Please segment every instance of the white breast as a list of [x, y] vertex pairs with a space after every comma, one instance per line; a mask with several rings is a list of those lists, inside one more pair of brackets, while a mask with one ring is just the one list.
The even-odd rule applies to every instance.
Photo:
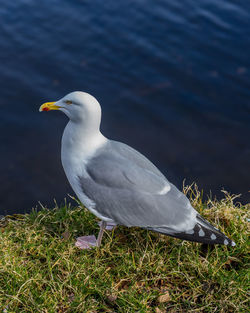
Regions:
[[61, 155], [61, 159], [64, 170], [68, 180], [72, 188], [82, 203], [95, 215], [103, 220], [108, 221], [112, 220], [99, 214], [95, 209], [96, 204], [95, 204], [94, 200], [86, 196], [79, 183], [79, 177], [88, 177], [88, 174], [86, 170], [86, 166], [91, 158], [95, 155], [96, 151], [104, 145], [108, 141], [99, 131], [96, 135], [91, 134], [91, 136], [83, 136], [83, 131], [77, 124], [76, 126], [70, 122], [69, 122], [66, 127], [63, 134], [62, 140]]

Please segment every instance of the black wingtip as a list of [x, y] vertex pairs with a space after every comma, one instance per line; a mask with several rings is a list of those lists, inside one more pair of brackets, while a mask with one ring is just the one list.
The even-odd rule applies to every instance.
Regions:
[[197, 217], [197, 222], [192, 230], [189, 230], [185, 232], [173, 233], [169, 234], [168, 231], [164, 232], [164, 228], [152, 229], [153, 230], [170, 236], [185, 240], [202, 243], [209, 244], [221, 244], [229, 246], [234, 246], [237, 244], [233, 241], [203, 218], [198, 214]]
[[173, 236], [178, 238], [196, 242], [204, 243], [209, 244], [221, 244], [229, 246], [234, 246], [237, 244], [229, 238], [224, 234], [200, 216], [197, 216], [197, 222], [195, 225], [195, 227], [191, 230], [185, 232], [179, 233], [174, 234]]
[[210, 232], [210, 237], [211, 239], [215, 238], [214, 236], [218, 237], [219, 242], [217, 243], [232, 246], [236, 246], [236, 243], [228, 237], [218, 229], [211, 224], [206, 220], [199, 214], [197, 214], [197, 218], [198, 224], [199, 226], [204, 228], [206, 232]]
[[197, 223], [192, 231], [178, 233], [172, 234], [166, 234], [173, 237], [194, 242], [196, 242], [215, 245], [213, 244], [221, 244], [229, 246], [234, 246], [237, 244], [236, 243], [219, 231], [215, 229], [216, 230], [212, 231]]

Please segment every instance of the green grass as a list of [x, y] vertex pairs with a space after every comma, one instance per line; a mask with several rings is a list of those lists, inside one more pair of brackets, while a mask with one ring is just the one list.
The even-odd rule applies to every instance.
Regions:
[[248, 228], [247, 215], [250, 205], [235, 204], [236, 198], [226, 193], [224, 200], [203, 202], [197, 189], [185, 188], [194, 206], [201, 214], [236, 242], [236, 247], [218, 246], [209, 246], [183, 241], [137, 228], [128, 228], [120, 226], [111, 232], [105, 232], [101, 249], [81, 250], [74, 246], [75, 238], [80, 235], [98, 233], [97, 219], [82, 206], [71, 208], [67, 205], [51, 209], [43, 208], [30, 214], [7, 216], [2, 222], [0, 229], [0, 312], [45, 312], [49, 313], [62, 312], [158, 312], [248, 312], [249, 306], [247, 294], [248, 281]]

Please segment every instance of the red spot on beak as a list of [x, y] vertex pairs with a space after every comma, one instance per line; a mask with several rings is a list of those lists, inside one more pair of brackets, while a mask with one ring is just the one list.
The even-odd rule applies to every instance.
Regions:
[[43, 111], [49, 111], [49, 108], [45, 107], [44, 109], [43, 107]]

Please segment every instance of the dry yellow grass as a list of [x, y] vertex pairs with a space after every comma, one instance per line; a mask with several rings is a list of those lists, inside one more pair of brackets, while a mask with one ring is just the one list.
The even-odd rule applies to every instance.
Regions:
[[185, 187], [184, 189], [195, 207], [202, 215], [236, 242], [236, 247], [218, 246], [208, 246], [183, 241], [136, 228], [117, 227], [114, 231], [105, 234], [102, 247], [98, 249], [82, 251], [73, 246], [77, 235], [98, 233], [96, 218], [80, 205], [72, 209], [67, 205], [51, 209], [43, 208], [39, 211], [33, 211], [31, 214], [8, 216], [1, 222], [0, 237], [0, 312], [41, 312], [45, 313], [82, 312], [205, 312], [247, 312], [249, 308], [247, 291], [249, 280], [248, 257], [249, 205], [239, 205], [236, 197], [225, 193], [225, 197], [220, 201], [203, 201], [196, 187]]

